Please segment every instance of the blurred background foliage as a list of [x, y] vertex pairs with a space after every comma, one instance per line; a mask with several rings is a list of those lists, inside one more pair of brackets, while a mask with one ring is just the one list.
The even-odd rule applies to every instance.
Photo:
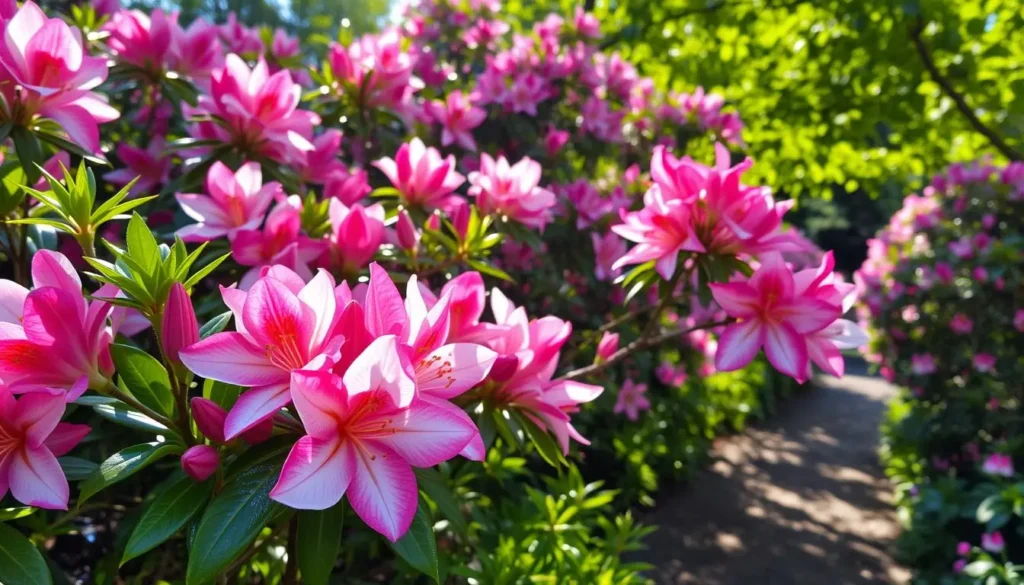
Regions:
[[[899, 206], [904, 194], [918, 188], [949, 163], [990, 156], [997, 162], [1019, 157], [1024, 147], [1024, 0], [583, 0], [505, 0], [502, 11], [525, 25], [555, 10], [569, 15], [577, 6], [594, 12], [601, 21], [605, 47], [622, 53], [663, 88], [689, 92], [698, 86], [720, 93], [742, 113], [749, 152], [758, 162], [749, 178], [772, 186], [782, 197], [796, 198], [800, 206], [792, 217], [821, 247], [836, 249], [839, 267], [851, 271], [863, 260], [864, 243]], [[341, 26], [358, 35], [387, 25], [399, 13], [397, 0], [161, 0], [127, 3], [145, 8], [180, 9], [183, 22], [201, 16], [223, 22], [232, 11], [246, 24], [278, 27], [309, 41], [336, 37]]]

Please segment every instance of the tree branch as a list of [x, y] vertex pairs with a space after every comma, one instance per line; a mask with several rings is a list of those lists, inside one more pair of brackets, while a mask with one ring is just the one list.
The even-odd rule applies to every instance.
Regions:
[[599, 373], [624, 360], [635, 352], [659, 345], [669, 340], [698, 330], [709, 329], [730, 324], [735, 320], [728, 319], [722, 321], [703, 324], [686, 329], [669, 331], [652, 336], [642, 336], [617, 352], [604, 361], [571, 371], [560, 377], [559, 380], [573, 380]]
[[956, 90], [949, 79], [945, 77], [936, 64], [931, 53], [922, 36], [925, 21], [919, 19], [911, 28], [910, 35], [923, 65], [932, 79], [955, 104], [957, 108], [975, 130], [987, 138], [992, 145], [1001, 153], [1012, 161], [1022, 160], [1022, 155], [1008, 144], [993, 130], [984, 124], [966, 101], [965, 96]]

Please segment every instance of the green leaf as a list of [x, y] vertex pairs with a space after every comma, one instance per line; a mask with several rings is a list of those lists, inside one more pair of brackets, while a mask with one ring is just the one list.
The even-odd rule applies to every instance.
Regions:
[[[158, 244], [151, 230], [142, 217], [137, 213], [133, 213], [127, 227], [126, 240], [128, 253], [135, 262], [144, 269], [143, 276], [152, 276], [160, 260]], [[148, 282], [146, 288], [151, 288]]]
[[200, 328], [200, 338], [204, 339], [209, 336], [223, 331], [230, 322], [233, 315], [231, 311], [228, 311], [216, 316], [211, 319]]
[[84, 480], [96, 472], [99, 466], [95, 462], [76, 457], [71, 457], [65, 456], [58, 459], [62, 469], [68, 481], [72, 482]]
[[157, 359], [140, 349], [128, 345], [112, 344], [110, 348], [114, 363], [122, 381], [134, 397], [146, 406], [164, 415], [173, 416], [175, 409], [175, 403], [168, 374], [165, 368]]
[[158, 434], [171, 434], [170, 430], [162, 424], [143, 414], [130, 409], [127, 405], [119, 401], [112, 404], [99, 404], [93, 405], [93, 410], [102, 417], [119, 424], [135, 429]]
[[440, 576], [435, 537], [431, 522], [427, 516], [421, 502], [409, 530], [397, 542], [389, 544], [395, 553], [414, 568], [431, 578], [436, 582], [440, 583]]
[[33, 507], [26, 507], [0, 508], [0, 522], [10, 520], [26, 517], [32, 515], [37, 509]]
[[170, 538], [187, 524], [202, 508], [213, 492], [214, 483], [212, 479], [201, 483], [182, 473], [178, 473], [159, 488], [153, 500], [145, 509], [126, 546], [121, 565], [158, 546]]
[[548, 433], [541, 429], [534, 423], [526, 417], [513, 410], [513, 415], [529, 437], [543, 459], [553, 466], [558, 467], [566, 462], [560, 448], [554, 438]]
[[269, 499], [269, 493], [278, 478], [281, 466], [281, 460], [274, 463], [267, 463], [248, 468], [235, 476], [209, 505], [203, 515], [196, 533], [186, 572], [186, 585], [203, 585], [218, 576], [234, 559], [248, 548], [271, 518], [281, 509], [280, 505]]
[[79, 506], [100, 491], [109, 487], [131, 476], [167, 455], [181, 452], [181, 446], [174, 444], [154, 442], [135, 445], [124, 449], [110, 457], [100, 465], [96, 472], [80, 485]]
[[445, 478], [435, 468], [419, 468], [414, 470], [416, 475], [419, 488], [436, 504], [439, 510], [449, 522], [454, 530], [461, 534], [465, 534], [467, 530], [466, 520], [459, 503], [458, 498], [445, 482]]
[[28, 130], [22, 127], [15, 127], [11, 132], [11, 137], [13, 141], [18, 158], [21, 163], [26, 175], [28, 184], [31, 185], [36, 183], [41, 176], [40, 166], [44, 163], [45, 159], [42, 151], [42, 147], [37, 136]]
[[297, 560], [303, 583], [310, 585], [327, 585], [340, 549], [344, 515], [344, 503], [339, 503], [332, 507], [322, 511], [304, 510], [298, 512]]
[[231, 254], [229, 252], [213, 260], [195, 273], [184, 282], [183, 285], [186, 289], [190, 289], [207, 276], [229, 257]]
[[205, 379], [203, 386], [203, 397], [213, 401], [226, 410], [229, 410], [234, 404], [242, 391], [241, 387], [210, 379]]
[[468, 265], [475, 270], [484, 274], [510, 282], [514, 282], [514, 279], [504, 271], [492, 265], [482, 261], [474, 260], [467, 260]]
[[16, 530], [4, 524], [0, 524], [0, 583], [7, 585], [52, 585], [52, 578], [44, 557], [31, 541]]

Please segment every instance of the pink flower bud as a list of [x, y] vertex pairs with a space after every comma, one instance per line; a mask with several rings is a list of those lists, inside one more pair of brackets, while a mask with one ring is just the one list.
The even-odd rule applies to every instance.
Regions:
[[493, 380], [500, 383], [506, 381], [516, 373], [519, 365], [519, 360], [517, 356], [513, 355], [504, 355], [498, 357], [490, 370], [489, 377]]
[[332, 73], [334, 77], [340, 80], [348, 80], [354, 76], [354, 69], [352, 61], [345, 47], [332, 42], [328, 54], [328, 62]]
[[213, 401], [202, 397], [196, 397], [191, 400], [192, 417], [195, 421], [198, 428], [203, 435], [212, 441], [220, 443], [226, 442], [223, 431], [225, 419], [227, 415], [226, 411]]
[[960, 542], [957, 546], [957, 554], [960, 556], [966, 556], [971, 552], [971, 547], [970, 543], [966, 542]]
[[180, 351], [199, 341], [199, 328], [190, 298], [181, 283], [177, 282], [172, 286], [164, 312], [162, 322], [161, 340], [165, 354], [169, 360], [176, 363], [180, 361], [178, 355]]
[[440, 229], [440, 217], [436, 214], [432, 214], [428, 219], [426, 223], [426, 228], [432, 230], [436, 231]]
[[596, 361], [606, 361], [617, 351], [619, 344], [619, 334], [615, 333], [605, 332], [597, 347], [596, 357]]
[[455, 204], [449, 212], [450, 219], [460, 239], [465, 239], [468, 230], [471, 213], [469, 204], [463, 200], [459, 200], [459, 203]]
[[399, 213], [396, 228], [396, 233], [399, 246], [406, 251], [413, 252], [417, 249], [420, 240], [420, 236], [408, 213], [404, 209]]
[[204, 481], [210, 477], [217, 469], [219, 465], [219, 456], [215, 448], [208, 445], [197, 445], [190, 448], [181, 455], [181, 467], [189, 476], [198, 481]]

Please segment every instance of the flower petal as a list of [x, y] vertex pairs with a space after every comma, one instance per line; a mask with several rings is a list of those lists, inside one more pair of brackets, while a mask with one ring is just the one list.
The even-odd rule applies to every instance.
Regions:
[[[385, 444], [396, 452], [409, 463], [416, 467], [431, 467], [455, 457], [468, 445], [478, 430], [465, 412], [445, 401], [438, 400], [432, 401], [419, 400], [413, 402], [408, 408], [398, 412], [384, 412], [379, 417], [388, 420], [389, 434], [379, 437], [374, 437], [374, 441]], [[372, 421], [374, 417], [367, 417], [366, 422]]]
[[322, 440], [309, 436], [304, 436], [298, 440], [292, 448], [284, 464], [278, 482], [269, 494], [271, 498], [292, 508], [308, 510], [324, 510], [338, 503], [349, 487], [356, 472], [354, 451], [350, 443], [337, 436], [327, 440]]
[[766, 355], [769, 361], [776, 369], [802, 383], [807, 379], [808, 357], [807, 345], [804, 337], [787, 324], [765, 325], [764, 330], [764, 345]]
[[352, 363], [344, 375], [344, 385], [348, 392], [350, 400], [360, 394], [379, 390], [388, 394], [397, 408], [404, 408], [411, 403], [416, 393], [416, 383], [407, 370], [407, 365], [400, 352], [396, 337], [392, 335], [385, 335], [374, 340]]
[[65, 455], [77, 446], [79, 442], [87, 436], [92, 429], [87, 425], [67, 423], [59, 423], [54, 430], [45, 440], [43, 445], [52, 452], [55, 457], [61, 457]]
[[63, 471], [55, 456], [44, 446], [34, 448], [26, 446], [12, 454], [9, 472], [10, 488], [12, 495], [19, 501], [30, 506], [54, 510], [66, 510], [69, 496], [69, 486]]
[[39, 447], [56, 428], [65, 410], [65, 401], [64, 392], [44, 390], [23, 395], [18, 401], [11, 419], [12, 425], [23, 433], [29, 447], [34, 448]]
[[746, 318], [753, 315], [758, 305], [758, 294], [749, 284], [742, 282], [732, 282], [730, 283], [713, 283], [709, 285], [714, 299], [725, 312], [733, 317]]
[[40, 250], [33, 256], [31, 269], [34, 287], [39, 288], [47, 286], [52, 286], [66, 290], [74, 294], [82, 294], [82, 283], [76, 271], [70, 261], [62, 254], [46, 250]]
[[397, 541], [410, 527], [418, 506], [418, 491], [412, 467], [396, 452], [384, 445], [373, 441], [364, 441], [354, 445], [355, 450], [356, 472], [349, 487], [348, 496], [352, 508], [367, 525], [393, 542]]
[[241, 394], [237, 401], [228, 414], [225, 420], [224, 433], [226, 440], [231, 440], [258, 425], [271, 417], [291, 402], [291, 396], [289, 392], [289, 384], [287, 383], [256, 387]]
[[326, 371], [295, 371], [291, 378], [291, 396], [307, 433], [314, 437], [325, 440], [338, 434], [340, 424], [348, 416], [347, 395], [340, 377]]
[[180, 351], [179, 356], [181, 360], [189, 370], [202, 377], [243, 386], [258, 386], [283, 382], [288, 380], [288, 373], [272, 363], [265, 353], [247, 340], [243, 334], [236, 332], [223, 332], [212, 335]]
[[447, 399], [460, 395], [485, 379], [498, 356], [497, 353], [481, 345], [466, 343], [457, 343], [443, 346], [421, 359], [416, 365], [416, 383], [420, 392]]
[[376, 263], [372, 263], [370, 267], [370, 279], [364, 306], [367, 329], [375, 336], [390, 335], [396, 335], [403, 338], [408, 326], [408, 317], [406, 312], [405, 305], [397, 288], [385, 270]]
[[715, 367], [720, 371], [732, 371], [743, 367], [753, 359], [764, 343], [765, 331], [760, 321], [752, 319], [728, 326], [720, 336], [715, 357]]
[[298, 299], [313, 311], [315, 320], [309, 344], [309, 351], [314, 352], [328, 337], [335, 323], [336, 311], [336, 299], [334, 294], [335, 284], [333, 277], [326, 270], [319, 270], [317, 274], [298, 294]]

